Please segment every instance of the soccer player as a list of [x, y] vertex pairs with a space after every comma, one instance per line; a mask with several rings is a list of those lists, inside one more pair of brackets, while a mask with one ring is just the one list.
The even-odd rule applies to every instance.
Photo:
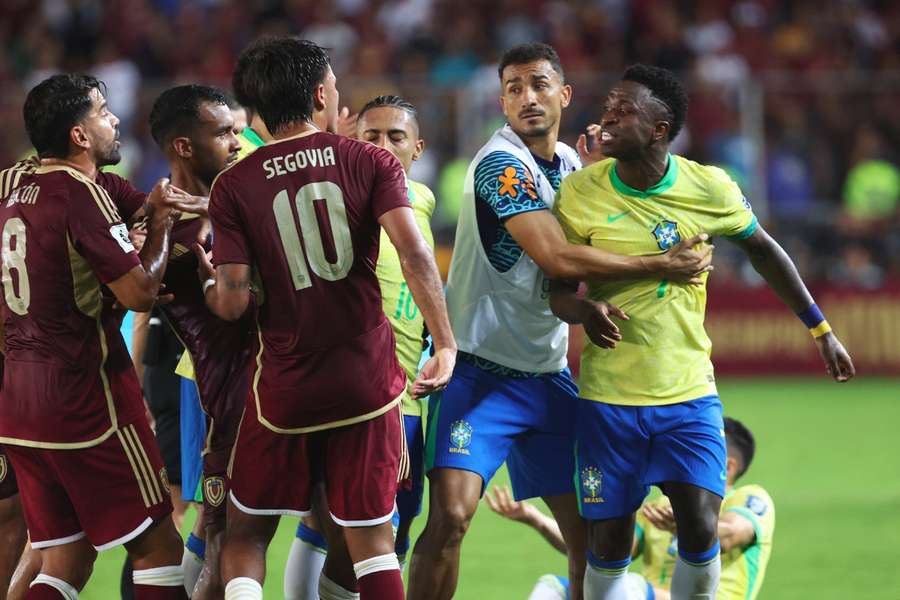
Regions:
[[[770, 495], [762, 486], [751, 484], [735, 487], [736, 480], [742, 477], [752, 462], [755, 452], [755, 440], [749, 429], [740, 421], [726, 417], [724, 423], [727, 450], [726, 473], [726, 493], [719, 517], [717, 529], [722, 555], [721, 575], [716, 600], [755, 600], [762, 586], [772, 549], [775, 521], [775, 507]], [[637, 516], [636, 555], [643, 555], [643, 574], [654, 587], [668, 588], [675, 565], [678, 544], [677, 529], [671, 505], [664, 496], [658, 501], [645, 504]]]
[[[383, 309], [394, 331], [397, 356], [409, 383], [415, 380], [423, 347], [424, 319], [412, 297], [404, 277], [399, 256], [386, 233], [382, 231], [376, 273], [380, 285]], [[358, 113], [356, 137], [387, 150], [397, 156], [406, 174], [425, 149], [425, 141], [421, 138], [416, 109], [413, 105], [397, 95], [383, 95], [370, 100]], [[395, 549], [402, 571], [409, 546], [409, 531], [414, 518], [420, 513], [424, 488], [424, 437], [422, 425], [422, 400], [414, 397], [409, 386], [403, 397], [402, 408], [407, 448], [410, 456], [411, 488], [399, 490], [396, 501], [398, 516]], [[325, 561], [326, 543], [308, 521], [298, 527], [285, 570], [285, 596], [288, 600], [317, 599], [318, 576]], [[410, 201], [419, 227], [429, 246], [434, 247], [430, 219], [435, 207], [435, 197], [428, 186], [408, 179]], [[326, 573], [331, 582], [342, 586], [346, 585], [331, 570], [330, 560]]]
[[56, 75], [42, 82], [29, 92], [23, 109], [27, 132], [42, 161], [31, 171], [18, 165], [0, 174], [0, 225], [3, 231], [2, 277], [6, 369], [0, 415], [0, 439], [14, 465], [31, 542], [43, 555], [41, 571], [26, 594], [27, 600], [73, 598], [84, 585], [96, 551], [124, 544], [133, 562], [136, 599], [185, 599], [180, 563], [181, 541], [172, 521], [164, 469], [145, 415], [139, 387], [119, 329], [120, 316], [103, 290], [108, 289], [121, 306], [145, 312], [154, 304], [165, 269], [172, 221], [166, 181], [160, 181], [147, 199], [148, 239], [140, 254], [135, 252], [116, 205], [98, 181], [98, 167], [119, 161], [118, 120], [107, 108], [102, 85], [90, 76]]
[[220, 174], [211, 189], [210, 212], [214, 232], [213, 257], [217, 266], [204, 286], [211, 311], [228, 320], [240, 319], [249, 306], [252, 264], [265, 296], [258, 309], [259, 332], [252, 369], [252, 388], [232, 459], [227, 534], [221, 556], [226, 599], [261, 599], [266, 550], [281, 514], [308, 515], [314, 482], [324, 480], [329, 510], [335, 522], [342, 526], [362, 599], [396, 600], [404, 597], [391, 524], [398, 481], [404, 479], [407, 464], [400, 406], [407, 380], [396, 359], [392, 330], [384, 314], [375, 269], [381, 224], [399, 253], [406, 280], [432, 334], [436, 351], [413, 384], [413, 393], [421, 397], [447, 385], [456, 354], [434, 257], [418, 228], [408, 200], [403, 166], [388, 150], [327, 132], [336, 126], [339, 96], [327, 56], [317, 45], [291, 37], [262, 38], [244, 51], [237, 67], [256, 79], [249, 105], [259, 112], [275, 140]]
[[[577, 473], [582, 516], [589, 521], [589, 552], [585, 588], [591, 599], [624, 599], [622, 584], [630, 559], [635, 513], [652, 485], [658, 485], [671, 501], [679, 533], [678, 559], [672, 582], [673, 599], [714, 597], [720, 568], [716, 523], [726, 483], [726, 455], [721, 404], [716, 389], [708, 337], [703, 328], [706, 294], [705, 285], [684, 286], [667, 278], [645, 278], [632, 281], [590, 282], [586, 299], [577, 299], [572, 288], [560, 287], [550, 301], [555, 313], [570, 323], [582, 322], [581, 314], [601, 299], [621, 308], [631, 319], [619, 324], [621, 338], [615, 341], [589, 331], [582, 359], [577, 425]], [[600, 150], [610, 157], [564, 180], [555, 209], [570, 242], [633, 255], [665, 249], [701, 232], [731, 240], [747, 253], [756, 270], [809, 329], [830, 374], [840, 383], [854, 376], [852, 362], [808, 292], [788, 254], [762, 229], [737, 185], [721, 170], [669, 154], [669, 144], [683, 125], [688, 99], [680, 82], [667, 70], [637, 64], [625, 71], [623, 79], [610, 91], [601, 122]]]
[[[666, 254], [631, 258], [568, 243], [550, 210], [561, 180], [581, 166], [578, 154], [558, 139], [560, 116], [572, 97], [556, 52], [546, 44], [528, 44], [508, 50], [500, 60], [501, 105], [509, 124], [497, 131], [469, 165], [447, 289], [447, 300], [455, 337], [460, 349], [460, 360], [447, 390], [430, 398], [426, 446], [426, 467], [430, 480], [429, 516], [424, 532], [417, 541], [411, 563], [409, 595], [416, 600], [452, 598], [457, 584], [460, 545], [488, 481], [506, 459], [516, 499], [542, 496], [558, 520], [569, 549], [573, 597], [579, 598], [584, 561], [583, 523], [578, 515], [572, 480], [576, 387], [566, 366], [568, 327], [550, 312], [545, 275], [557, 278], [595, 278], [674, 277], [688, 282], [707, 267], [710, 258], [689, 248], [700, 238], [685, 242]], [[614, 325], [604, 313], [594, 311], [589, 324], [615, 337]]]
[[[173, 300], [159, 308], [191, 358], [202, 407], [206, 415], [208, 436], [203, 455], [203, 514], [205, 533], [205, 558], [196, 588], [188, 591], [192, 598], [221, 597], [223, 592], [218, 570], [219, 551], [225, 526], [226, 470], [249, 388], [248, 366], [250, 358], [252, 319], [246, 318], [233, 322], [221, 320], [207, 309], [201, 285], [197, 278], [197, 258], [192, 249], [199, 236], [206, 245], [207, 219], [183, 213], [173, 229], [172, 240], [173, 248], [164, 280], [167, 292], [173, 294]], [[197, 197], [207, 196], [214, 179], [221, 171], [238, 159], [239, 142], [234, 133], [234, 122], [224, 94], [215, 88], [199, 85], [182, 85], [164, 91], [155, 101], [149, 117], [151, 134], [168, 160], [173, 185]]]

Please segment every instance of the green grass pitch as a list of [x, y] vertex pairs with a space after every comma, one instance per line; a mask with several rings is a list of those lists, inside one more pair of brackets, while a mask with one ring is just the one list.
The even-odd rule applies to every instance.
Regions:
[[[757, 458], [743, 481], [765, 485], [775, 500], [777, 515], [774, 550], [760, 600], [871, 598], [887, 600], [900, 600], [900, 571], [896, 566], [900, 532], [900, 380], [863, 378], [844, 385], [832, 384], [824, 376], [820, 379], [725, 380], [719, 383], [726, 414], [741, 419], [754, 431], [758, 443]], [[460, 584], [455, 598], [466, 600], [523, 600], [540, 574], [565, 572], [564, 559], [526, 527], [499, 518], [482, 505], [463, 545]], [[124, 552], [119, 549], [105, 553], [97, 561], [91, 582], [80, 597], [86, 600], [115, 599]], [[268, 555], [267, 598], [280, 598], [283, 566], [297, 521], [285, 518]], [[414, 532], [414, 538], [424, 522], [424, 515]], [[504, 471], [496, 481], [507, 482]]]

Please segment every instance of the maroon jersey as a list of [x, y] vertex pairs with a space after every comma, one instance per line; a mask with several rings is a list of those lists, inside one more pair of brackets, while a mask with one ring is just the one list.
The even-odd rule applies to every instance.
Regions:
[[183, 212], [172, 233], [172, 247], [164, 281], [166, 292], [174, 295], [174, 301], [161, 306], [164, 315], [192, 358], [202, 408], [212, 422], [208, 424], [207, 451], [223, 449], [230, 454], [249, 387], [248, 371], [251, 355], [253, 320], [251, 314], [236, 322], [227, 322], [216, 317], [207, 307], [197, 272], [198, 262], [192, 248], [202, 233], [204, 220]]
[[262, 287], [258, 315], [259, 332], [251, 366], [251, 409], [263, 425], [279, 433], [301, 433], [366, 420], [385, 412], [403, 392], [406, 378], [397, 361], [392, 330], [382, 310], [379, 284], [375, 273], [380, 231], [377, 219], [387, 211], [408, 205], [405, 175], [398, 160], [387, 151], [362, 142], [327, 133], [315, 133], [265, 145], [219, 175], [212, 188], [209, 209], [214, 232], [213, 255], [216, 265], [235, 263], [252, 265]]
[[[117, 206], [105, 188], [68, 166], [38, 167], [25, 161], [0, 173], [0, 229], [2, 233], [2, 315], [6, 338], [5, 370], [0, 415], [0, 442], [54, 448], [75, 448], [100, 444], [117, 427], [144, 417], [140, 390], [119, 327], [121, 314], [113, 311], [110, 300], [103, 295], [103, 285], [117, 279], [139, 264]], [[119, 186], [124, 179], [100, 176], [105, 184]]]

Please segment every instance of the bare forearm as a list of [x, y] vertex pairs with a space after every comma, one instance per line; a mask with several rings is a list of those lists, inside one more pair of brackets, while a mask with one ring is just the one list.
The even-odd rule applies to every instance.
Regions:
[[436, 348], [456, 348], [455, 342], [448, 318], [442, 283], [433, 255], [424, 241], [414, 250], [401, 255], [401, 265], [405, 279], [412, 293], [417, 306], [422, 313]]
[[789, 256], [777, 242], [765, 233], [760, 238], [744, 246], [753, 267], [760, 274], [779, 297], [790, 309], [796, 313], [803, 311], [813, 303], [813, 299], [801, 278], [794, 263]]
[[631, 279], [660, 276], [664, 269], [665, 255], [635, 256], [619, 255], [588, 246], [576, 245], [566, 243], [558, 248], [557, 252], [552, 253], [549, 258], [551, 272], [544, 271], [554, 278], [576, 280], [612, 280]]
[[534, 529], [552, 546], [558, 551], [564, 554], [567, 554], [567, 548], [557, 522], [553, 519], [545, 515], [535, 508], [530, 514], [526, 524]]
[[145, 353], [149, 327], [150, 313], [144, 312], [134, 313], [133, 319], [132, 334], [132, 351], [131, 355], [135, 370], [137, 374], [139, 383], [143, 385], [144, 366], [143, 361]]
[[578, 297], [575, 290], [560, 290], [551, 292], [549, 303], [551, 310], [558, 318], [567, 323], [572, 324], [581, 324], [585, 313], [586, 305], [589, 301]]
[[235, 278], [219, 269], [214, 285], [208, 287], [205, 295], [208, 308], [221, 319], [229, 321], [236, 321], [245, 313], [249, 304], [251, 282], [249, 277], [245, 278]]
[[155, 296], [164, 276], [169, 257], [170, 239], [173, 222], [168, 214], [154, 213], [148, 220], [148, 234], [139, 255], [146, 278], [144, 285], [145, 289], [151, 292]]

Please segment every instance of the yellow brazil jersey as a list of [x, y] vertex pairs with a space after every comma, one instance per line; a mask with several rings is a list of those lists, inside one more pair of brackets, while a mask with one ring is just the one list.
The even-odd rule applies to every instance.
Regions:
[[253, 129], [248, 126], [242, 130], [240, 134], [237, 136], [241, 146], [241, 148], [238, 152], [238, 160], [241, 160], [250, 154], [258, 148], [266, 144]]
[[[250, 154], [258, 148], [266, 144], [253, 129], [248, 126], [242, 130], [237, 137], [240, 143], [241, 147], [238, 153], [238, 160], [241, 160]], [[192, 361], [188, 352], [184, 352], [174, 372], [183, 377], [191, 380], [195, 380], [195, 376]]]
[[[421, 402], [410, 395], [409, 389], [416, 376], [423, 347], [422, 336], [424, 328], [424, 318], [418, 309], [403, 276], [399, 255], [382, 229], [376, 273], [380, 284], [384, 311], [394, 331], [398, 360], [407, 374], [409, 385], [403, 399], [402, 408], [404, 414], [418, 416], [422, 414]], [[429, 245], [433, 250], [434, 244], [430, 223], [430, 219], [435, 209], [435, 198], [428, 186], [409, 180], [409, 197], [418, 226]]]
[[[773, 501], [765, 489], [758, 485], [746, 485], [731, 490], [726, 494], [720, 513], [735, 512], [748, 519], [753, 525], [755, 533], [754, 543], [745, 548], [735, 547], [721, 556], [721, 574], [716, 600], [755, 600], [761, 588], [772, 549], [775, 520], [775, 510]], [[652, 585], [666, 589], [670, 586], [677, 555], [677, 538], [672, 533], [656, 528], [639, 512], [637, 517], [636, 534], [638, 549], [643, 561], [642, 574]], [[670, 505], [666, 496], [651, 502], [660, 506]]]
[[[664, 252], [680, 241], [701, 233], [743, 239], [753, 234], [758, 223], [737, 185], [721, 169], [696, 163], [679, 156], [670, 155], [664, 178], [645, 192], [633, 189], [620, 180], [615, 171], [616, 159], [606, 159], [564, 178], [554, 208], [569, 241], [623, 255], [646, 255]], [[618, 322], [622, 337], [615, 350], [603, 350], [585, 338], [579, 385], [582, 398], [622, 405], [660, 405], [687, 401], [717, 393], [710, 356], [711, 344], [703, 326], [706, 301], [705, 274], [703, 286], [674, 284], [664, 279], [644, 279], [588, 283], [588, 297], [593, 300], [605, 300], [624, 310], [631, 320]]]
[[726, 494], [722, 507], [722, 513], [735, 512], [746, 518], [753, 524], [755, 535], [754, 543], [745, 549], [735, 548], [722, 555], [721, 573], [717, 600], [755, 600], [761, 588], [772, 549], [775, 525], [775, 509], [773, 501], [765, 489], [757, 485], [746, 485], [735, 489]]
[[[637, 551], [642, 557], [642, 574], [653, 586], [668, 589], [671, 583], [672, 576], [676, 562], [677, 550], [677, 537], [672, 533], [653, 526], [639, 510], [636, 519], [636, 528]], [[667, 497], [663, 496], [647, 503], [656, 506], [671, 506]]]

